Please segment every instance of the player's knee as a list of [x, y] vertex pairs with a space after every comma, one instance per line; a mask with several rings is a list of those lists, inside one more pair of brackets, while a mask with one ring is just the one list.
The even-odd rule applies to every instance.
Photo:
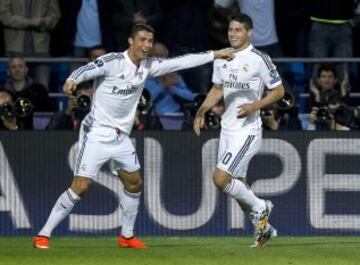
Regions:
[[218, 189], [223, 190], [228, 184], [231, 179], [226, 172], [222, 171], [218, 169], [216, 169], [213, 175], [213, 182]]
[[128, 185], [125, 185], [125, 189], [129, 192], [133, 193], [137, 193], [141, 191], [142, 189], [142, 182], [140, 179], [139, 181], [131, 183], [128, 183]]
[[142, 189], [142, 180], [140, 176], [135, 178], [131, 178], [127, 180], [124, 184], [126, 190], [132, 193], [136, 193], [141, 191]]
[[78, 196], [82, 197], [87, 191], [92, 182], [92, 180], [88, 178], [80, 177], [75, 177], [71, 185], [71, 188]]

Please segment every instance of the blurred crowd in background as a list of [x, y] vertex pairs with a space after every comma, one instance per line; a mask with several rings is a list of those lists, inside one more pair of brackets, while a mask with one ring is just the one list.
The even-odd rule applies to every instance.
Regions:
[[[285, 98], [273, 106], [261, 111], [265, 130], [356, 130], [360, 128], [360, 77], [359, 61], [353, 60], [360, 57], [360, 0], [304, 0], [300, 1], [270, 0], [75, 0], [0, 0], [0, 106], [0, 130], [77, 130], [81, 121], [89, 110], [92, 92], [92, 83], [88, 82], [79, 85], [75, 95], [68, 97], [62, 95], [62, 85], [72, 70], [108, 52], [122, 52], [128, 48], [128, 36], [132, 23], [145, 22], [153, 26], [157, 33], [152, 56], [165, 58], [190, 53], [222, 48], [228, 46], [227, 31], [229, 17], [235, 12], [240, 11], [246, 13], [253, 19], [254, 27], [252, 42], [254, 46], [272, 57], [283, 79], [286, 91]], [[211, 86], [212, 64], [207, 65], [147, 80], [144, 92], [140, 100], [134, 126], [134, 130], [191, 130], [193, 117]], [[206, 129], [218, 130], [224, 107], [220, 101], [207, 115]], [[301, 61], [280, 61], [288, 57], [322, 59], [315, 62]], [[60, 58], [72, 58], [73, 60], [55, 61]], [[331, 58], [341, 58], [334, 62]]]

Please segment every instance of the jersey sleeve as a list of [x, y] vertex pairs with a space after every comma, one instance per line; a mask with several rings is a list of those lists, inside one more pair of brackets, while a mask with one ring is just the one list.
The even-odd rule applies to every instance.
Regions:
[[214, 62], [212, 78], [212, 82], [215, 84], [221, 85], [223, 81], [221, 77], [220, 70], [220, 60], [215, 60]]
[[194, 67], [202, 65], [210, 62], [214, 59], [214, 55], [212, 51], [208, 52], [193, 54], [189, 54], [178, 57], [166, 59], [159, 58], [149, 59], [150, 67], [150, 75], [154, 77], [163, 75], [168, 73], [177, 71]]
[[74, 80], [77, 84], [81, 83], [81, 82], [90, 80], [101, 76], [105, 76], [108, 75], [109, 69], [110, 69], [109, 64], [111, 64], [111, 53], [100, 57], [96, 60], [78, 68], [71, 73], [68, 79]]
[[267, 87], [268, 89], [272, 89], [281, 84], [282, 82], [281, 78], [275, 66], [268, 55], [264, 55], [261, 60], [259, 70], [260, 68], [260, 74], [261, 78]]

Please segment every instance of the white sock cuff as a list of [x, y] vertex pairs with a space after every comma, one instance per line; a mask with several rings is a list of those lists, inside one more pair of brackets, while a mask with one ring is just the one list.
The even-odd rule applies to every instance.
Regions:
[[141, 194], [141, 192], [133, 193], [130, 192], [124, 189], [124, 191], [125, 195], [126, 195], [132, 198], [140, 198]]
[[228, 193], [226, 194], [230, 194], [235, 184], [235, 182], [234, 178], [231, 178], [231, 180], [223, 190], [223, 192]]
[[71, 201], [75, 204], [75, 203], [81, 199], [81, 197], [80, 197], [70, 188], [69, 187], [66, 191], [66, 193]]

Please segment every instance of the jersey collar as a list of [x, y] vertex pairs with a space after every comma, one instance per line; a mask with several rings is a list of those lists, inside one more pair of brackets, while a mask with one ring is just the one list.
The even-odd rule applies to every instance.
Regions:
[[249, 52], [254, 48], [252, 44], [248, 44], [250, 45], [244, 49], [240, 51], [236, 52], [236, 55], [241, 55], [245, 54]]

